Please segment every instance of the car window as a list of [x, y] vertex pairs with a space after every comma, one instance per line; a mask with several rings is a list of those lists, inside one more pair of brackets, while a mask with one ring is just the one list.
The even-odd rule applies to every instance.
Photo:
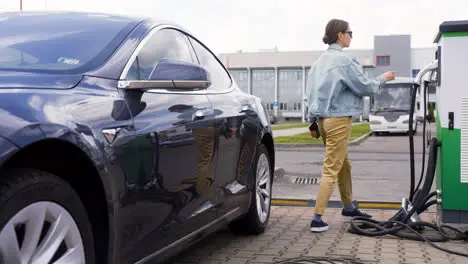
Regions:
[[135, 26], [135, 22], [128, 19], [104, 15], [100, 16], [58, 14], [23, 14], [5, 13], [0, 15], [0, 70], [9, 70], [31, 72], [68, 73], [85, 72], [103, 64], [106, 60]]
[[209, 71], [211, 78], [212, 83], [209, 89], [220, 90], [228, 89], [232, 85], [231, 79], [224, 67], [220, 63], [213, 54], [197, 41], [189, 36], [190, 43], [191, 42], [194, 49], [197, 57], [201, 66], [205, 67], [205, 69]]
[[174, 29], [161, 29], [154, 33], [148, 40], [138, 54], [127, 74], [126, 79], [129, 80], [148, 80], [152, 71], [157, 65], [161, 59], [170, 59], [192, 63], [196, 62], [192, 57], [186, 35]]

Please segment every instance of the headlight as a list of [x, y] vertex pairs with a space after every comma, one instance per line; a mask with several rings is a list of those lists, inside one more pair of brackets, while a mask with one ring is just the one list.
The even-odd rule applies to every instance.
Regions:
[[409, 124], [409, 119], [407, 119], [402, 122], [404, 124]]

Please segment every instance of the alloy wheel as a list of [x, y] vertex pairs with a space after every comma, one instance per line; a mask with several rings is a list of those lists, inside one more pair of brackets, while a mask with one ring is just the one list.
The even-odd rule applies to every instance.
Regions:
[[76, 223], [68, 211], [63, 207], [55, 203], [42, 201], [30, 205], [24, 208], [14, 215], [3, 228], [0, 232], [0, 262], [13, 264], [85, 264], [84, 244], [80, 232]]
[[256, 175], [256, 199], [257, 211], [260, 222], [263, 223], [266, 221], [269, 212], [271, 199], [271, 180], [270, 167], [268, 159], [266, 154], [262, 153], [258, 159]]

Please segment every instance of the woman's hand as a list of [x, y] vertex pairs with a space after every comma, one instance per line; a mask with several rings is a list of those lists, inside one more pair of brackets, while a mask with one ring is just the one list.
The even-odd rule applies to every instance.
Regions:
[[390, 71], [383, 74], [383, 75], [386, 81], [390, 81], [395, 79], [395, 72], [392, 72]]

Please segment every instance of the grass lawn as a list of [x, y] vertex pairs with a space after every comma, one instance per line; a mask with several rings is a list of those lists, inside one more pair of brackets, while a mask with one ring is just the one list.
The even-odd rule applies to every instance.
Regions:
[[[322, 144], [323, 143], [322, 138], [320, 138], [316, 139], [312, 138], [310, 134], [306, 132], [307, 133], [304, 133], [292, 136], [283, 136], [275, 137], [274, 140], [276, 144], [303, 144], [318, 143]], [[352, 141], [370, 132], [370, 126], [367, 124], [358, 124], [352, 126], [350, 141]]]
[[281, 124], [272, 127], [272, 130], [282, 130], [286, 129], [303, 128], [307, 127], [311, 124], [305, 123], [292, 123], [288, 124]]

